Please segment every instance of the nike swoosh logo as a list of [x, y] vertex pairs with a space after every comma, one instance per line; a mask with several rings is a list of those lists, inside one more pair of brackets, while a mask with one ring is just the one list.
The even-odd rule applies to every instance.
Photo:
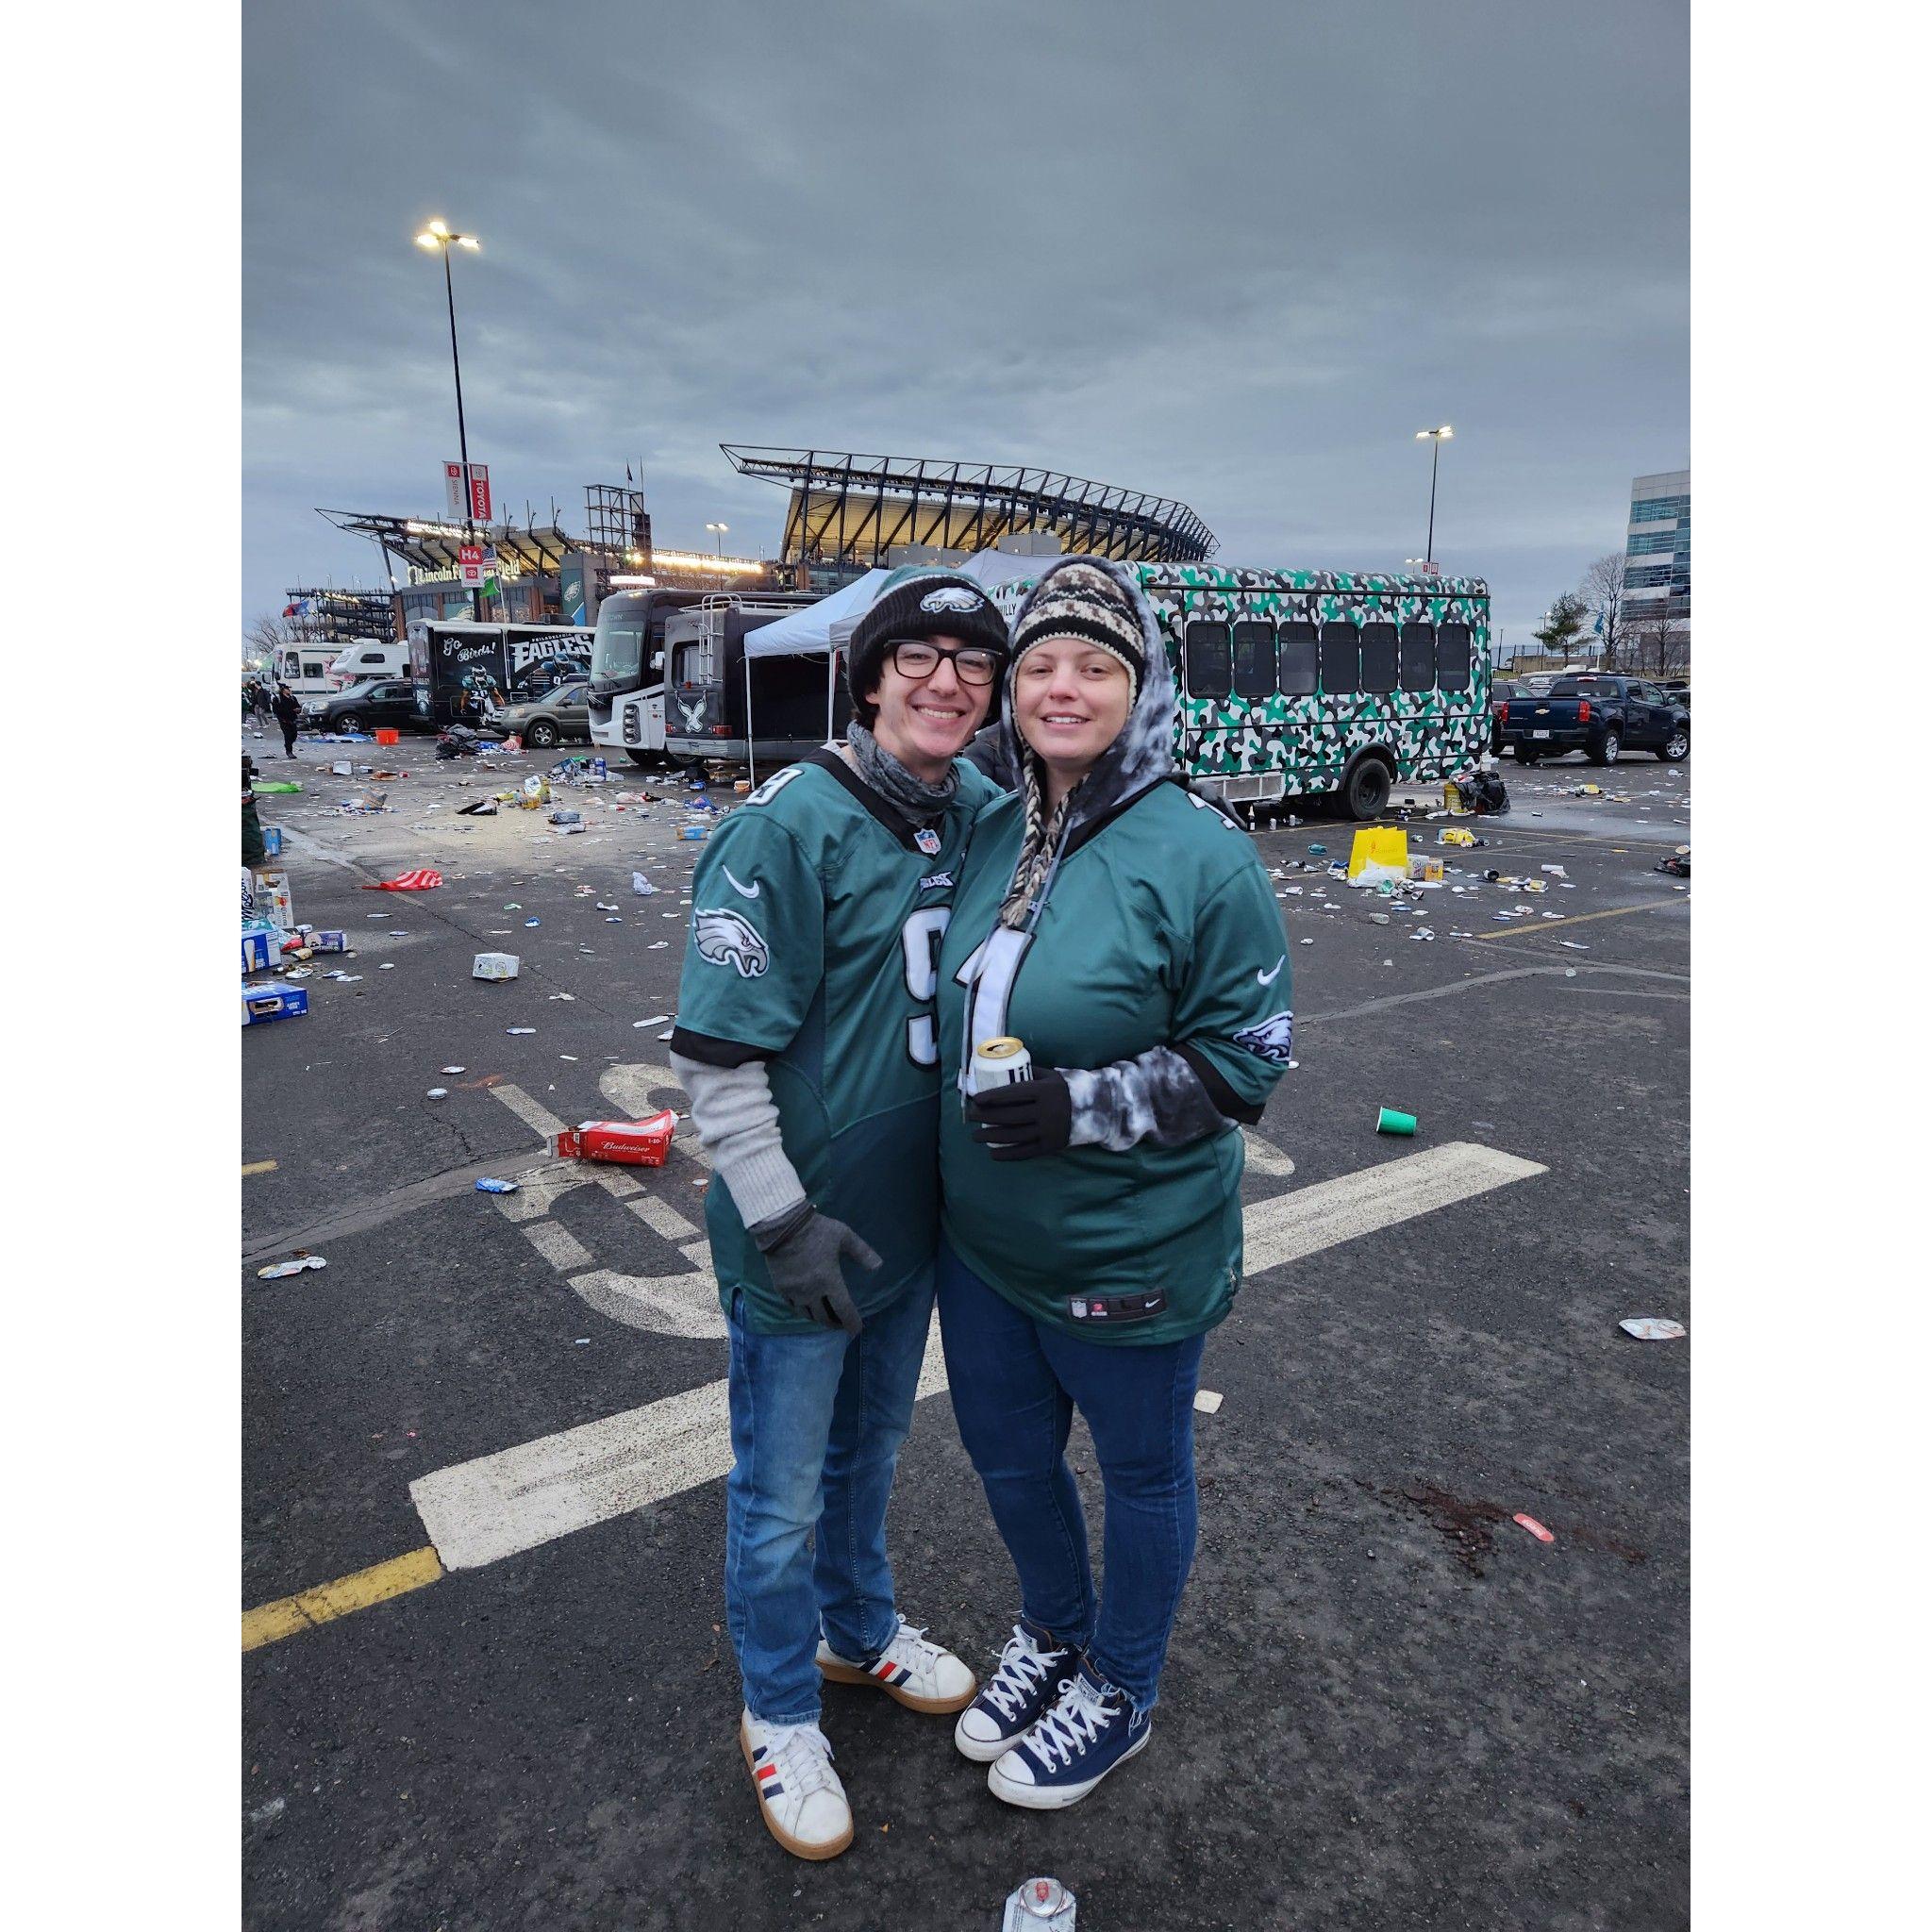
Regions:
[[1264, 986], [1272, 985], [1281, 972], [1286, 957], [1284, 953], [1274, 970], [1264, 973], [1257, 971], [1257, 977], [1258, 983]]
[[728, 867], [724, 867], [724, 875], [731, 886], [741, 895], [749, 899], [757, 899], [760, 893], [760, 887], [757, 882], [748, 887], [740, 882], [730, 872]]

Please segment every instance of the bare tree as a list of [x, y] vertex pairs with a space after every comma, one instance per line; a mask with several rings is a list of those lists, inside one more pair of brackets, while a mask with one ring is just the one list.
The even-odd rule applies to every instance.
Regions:
[[1600, 557], [1588, 567], [1579, 589], [1586, 608], [1592, 613], [1601, 648], [1603, 668], [1607, 671], [1619, 668], [1619, 649], [1627, 643], [1628, 622], [1624, 583], [1625, 558], [1621, 551]]
[[277, 612], [259, 616], [248, 625], [243, 634], [242, 657], [251, 661], [265, 656], [272, 658], [281, 650], [301, 641], [293, 625]]
[[1625, 634], [1634, 645], [1635, 670], [1640, 674], [1659, 677], [1677, 675], [1688, 670], [1690, 647], [1689, 625], [1670, 610], [1667, 600], [1659, 599], [1626, 622]]

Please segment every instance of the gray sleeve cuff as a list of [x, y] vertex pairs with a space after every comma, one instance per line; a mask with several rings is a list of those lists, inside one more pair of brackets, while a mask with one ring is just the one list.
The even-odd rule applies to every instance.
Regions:
[[786, 1213], [806, 1199], [805, 1191], [782, 1145], [776, 1107], [772, 1097], [766, 1065], [759, 1059], [728, 1069], [693, 1060], [673, 1051], [669, 1066], [691, 1099], [693, 1123], [717, 1175], [724, 1181], [747, 1226]]
[[1119, 1152], [1143, 1141], [1159, 1146], [1182, 1146], [1239, 1124], [1221, 1112], [1194, 1067], [1174, 1049], [1159, 1045], [1139, 1056], [1094, 1070], [1062, 1070], [1074, 1103], [1070, 1145], [1094, 1145]]

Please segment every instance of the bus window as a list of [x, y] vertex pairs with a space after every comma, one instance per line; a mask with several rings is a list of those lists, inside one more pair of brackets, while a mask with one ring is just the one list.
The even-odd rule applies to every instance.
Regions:
[[1360, 634], [1361, 687], [1366, 692], [1382, 693], [1394, 691], [1397, 682], [1397, 630], [1392, 624], [1372, 623], [1363, 625]]
[[1245, 620], [1233, 625], [1233, 690], [1240, 697], [1257, 700], [1274, 695], [1276, 686], [1274, 627], [1268, 621]]
[[1320, 667], [1322, 691], [1328, 695], [1355, 693], [1360, 690], [1358, 631], [1352, 623], [1344, 620], [1324, 623], [1320, 635]]
[[319, 679], [326, 675], [326, 663], [323, 660], [308, 660], [303, 664], [304, 676], [312, 679]]
[[1438, 632], [1438, 683], [1445, 691], [1467, 689], [1471, 674], [1471, 630], [1465, 624], [1442, 624]]
[[1407, 692], [1432, 690], [1436, 681], [1436, 639], [1434, 625], [1423, 623], [1408, 623], [1400, 627], [1400, 688]]
[[1279, 634], [1279, 688], [1283, 693], [1291, 695], [1311, 694], [1317, 690], [1317, 661], [1316, 628], [1312, 623], [1296, 621], [1282, 624]]
[[1196, 697], [1226, 697], [1230, 691], [1229, 628], [1224, 622], [1189, 622], [1185, 634], [1185, 672], [1188, 693]]

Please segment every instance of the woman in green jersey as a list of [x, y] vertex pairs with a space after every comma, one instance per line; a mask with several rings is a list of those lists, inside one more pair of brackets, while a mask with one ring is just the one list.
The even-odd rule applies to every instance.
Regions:
[[[1281, 924], [1264, 870], [1241, 827], [1177, 778], [1172, 755], [1175, 696], [1167, 654], [1146, 598], [1126, 573], [1092, 558], [1052, 564], [1016, 613], [1003, 718], [1021, 785], [977, 818], [940, 958], [941, 1058], [959, 1091], [941, 1104], [942, 1241], [938, 1297], [954, 1408], [1019, 1578], [1019, 1615], [998, 1671], [958, 1720], [955, 1740], [1007, 1802], [1040, 1809], [1074, 1805], [1147, 1740], [1162, 1662], [1193, 1551], [1197, 1515], [1191, 1422], [1205, 1334], [1227, 1313], [1241, 1274], [1241, 1122], [1256, 1122], [1290, 1055], [1290, 977]], [[1075, 1407], [1091, 1425], [1105, 1487], [1104, 1586], [1095, 1591], [1080, 1503], [1063, 1455]], [[1031, 1058], [1029, 1077], [974, 1092], [974, 1050], [995, 1037], [1019, 1038]]]

